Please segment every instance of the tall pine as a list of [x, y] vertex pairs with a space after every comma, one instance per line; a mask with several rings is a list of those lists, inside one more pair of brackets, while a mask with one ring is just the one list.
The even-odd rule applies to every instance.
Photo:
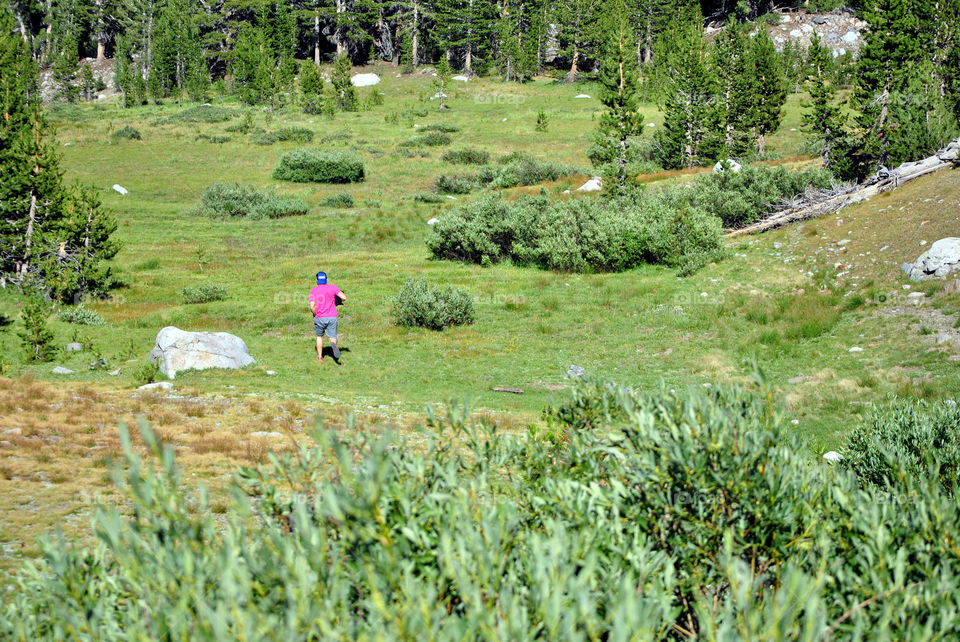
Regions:
[[832, 168], [844, 159], [838, 158], [838, 152], [842, 153], [843, 141], [845, 136], [841, 106], [836, 101], [837, 90], [833, 83], [831, 74], [832, 56], [829, 50], [823, 46], [818, 36], [814, 34], [808, 51], [807, 66], [808, 71], [807, 88], [811, 100], [804, 105], [805, 109], [803, 116], [804, 131], [809, 135], [811, 141], [823, 160], [825, 167]]

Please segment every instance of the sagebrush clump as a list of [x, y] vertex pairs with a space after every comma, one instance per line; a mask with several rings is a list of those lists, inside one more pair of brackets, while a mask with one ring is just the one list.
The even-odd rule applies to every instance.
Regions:
[[164, 122], [169, 123], [185, 122], [188, 123], [218, 123], [227, 121], [235, 117], [239, 113], [234, 110], [220, 107], [202, 105], [191, 108], [167, 118]]
[[282, 196], [261, 190], [253, 186], [236, 183], [217, 182], [206, 188], [201, 196], [201, 203], [189, 213], [222, 218], [233, 217], [247, 217], [253, 219], [272, 219], [288, 216], [303, 215], [309, 213], [309, 207], [301, 198]]
[[321, 206], [330, 207], [341, 209], [353, 208], [355, 205], [355, 201], [352, 195], [348, 193], [339, 193], [326, 197], [320, 204]]
[[112, 135], [115, 139], [138, 140], [142, 140], [142, 136], [139, 130], [131, 126], [125, 126], [114, 131]]
[[394, 320], [397, 325], [441, 330], [449, 326], [471, 324], [476, 319], [473, 298], [466, 290], [450, 286], [442, 287], [428, 283], [425, 279], [412, 279], [407, 281], [392, 302]]
[[273, 174], [274, 179], [296, 182], [350, 183], [363, 181], [365, 177], [365, 170], [363, 162], [359, 155], [354, 152], [343, 150], [327, 151], [315, 149], [301, 148], [284, 154]]
[[61, 321], [71, 324], [93, 326], [103, 326], [107, 323], [100, 314], [93, 310], [86, 309], [82, 303], [76, 306], [61, 308], [57, 313], [57, 318]]
[[204, 283], [197, 286], [190, 286], [184, 287], [181, 291], [181, 297], [184, 303], [191, 304], [208, 303], [223, 300], [227, 297], [228, 292], [224, 286], [214, 283]]
[[449, 150], [442, 155], [441, 159], [445, 162], [452, 164], [473, 165], [484, 165], [490, 162], [490, 155], [487, 151], [474, 148], [468, 148], [453, 149]]

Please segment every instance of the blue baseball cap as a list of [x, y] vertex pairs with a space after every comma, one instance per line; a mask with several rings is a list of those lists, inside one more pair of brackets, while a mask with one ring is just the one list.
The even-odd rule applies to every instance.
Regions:
[[325, 272], [320, 271], [316, 274], [316, 278], [317, 284], [326, 284], [327, 282], [327, 276]]

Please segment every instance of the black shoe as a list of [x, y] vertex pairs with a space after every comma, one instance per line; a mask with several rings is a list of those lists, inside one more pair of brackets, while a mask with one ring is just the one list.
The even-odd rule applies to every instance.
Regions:
[[341, 354], [339, 349], [337, 345], [332, 343], [331, 345], [332, 349], [332, 355], [335, 361], [339, 362]]

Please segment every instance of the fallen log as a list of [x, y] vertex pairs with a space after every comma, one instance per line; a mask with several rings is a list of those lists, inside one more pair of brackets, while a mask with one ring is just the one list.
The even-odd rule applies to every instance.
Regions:
[[824, 194], [819, 194], [787, 209], [781, 211], [755, 224], [729, 232], [727, 236], [731, 238], [746, 234], [754, 234], [777, 228], [787, 224], [814, 218], [837, 211], [846, 206], [855, 204], [896, 188], [904, 183], [949, 167], [960, 167], [960, 137], [950, 143], [945, 149], [930, 157], [919, 161], [904, 163], [893, 170], [882, 169], [877, 175], [864, 183], [847, 185], [837, 191]]
[[493, 387], [492, 391], [498, 392], [502, 392], [516, 394], [523, 394], [524, 392], [522, 389], [510, 387]]

